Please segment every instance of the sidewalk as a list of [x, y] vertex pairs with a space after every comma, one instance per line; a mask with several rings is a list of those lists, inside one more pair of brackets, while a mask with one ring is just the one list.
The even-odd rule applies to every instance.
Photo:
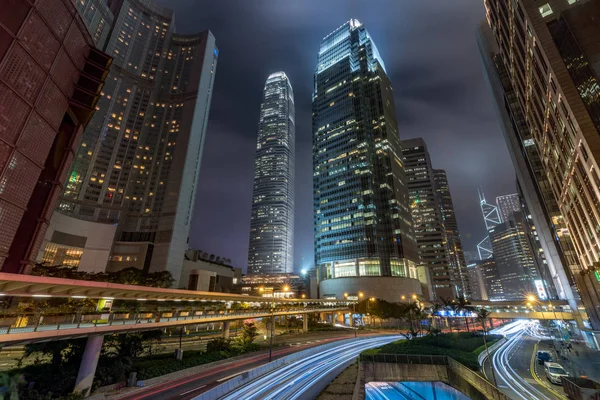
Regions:
[[583, 375], [600, 383], [600, 351], [598, 350], [590, 349], [586, 344], [580, 343], [572, 343], [573, 347], [567, 357], [569, 360], [574, 370], [575, 376], [579, 376]]
[[[573, 348], [569, 351], [562, 351], [560, 352], [566, 356], [566, 360], [562, 360], [557, 361], [573, 376], [577, 377], [582, 376], [586, 376], [590, 379], [600, 382], [600, 351], [598, 350], [590, 349], [586, 344], [582, 343], [571, 342]], [[560, 350], [561, 348], [560, 344], [556, 341], [554, 341], [556, 350]]]

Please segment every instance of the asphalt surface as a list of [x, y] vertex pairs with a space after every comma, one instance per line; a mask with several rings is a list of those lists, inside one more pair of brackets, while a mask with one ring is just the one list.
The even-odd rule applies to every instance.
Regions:
[[[123, 400], [167, 400], [171, 399], [184, 400], [190, 399], [246, 371], [253, 369], [269, 362], [269, 356], [268, 351], [262, 351], [242, 359], [235, 360], [201, 372], [164, 383], [151, 386], [133, 393], [113, 396], [114, 399]], [[306, 335], [283, 337], [277, 338], [285, 343], [285, 347], [273, 349], [273, 360], [310, 348], [334, 341], [353, 338], [354, 334], [343, 332], [322, 332], [320, 333], [310, 333]]]
[[363, 351], [371, 348], [380, 346], [402, 338], [399, 334], [373, 337], [363, 337], [349, 342], [337, 344], [336, 346], [319, 351], [264, 375], [222, 397], [223, 400], [287, 400], [310, 399], [315, 398], [328, 383]]
[[[507, 339], [506, 343], [497, 350], [491, 357], [493, 361], [497, 385], [502, 391], [512, 399], [519, 400], [563, 400], [567, 398], [561, 386], [550, 383], [545, 376], [543, 366], [538, 364], [535, 358], [538, 348], [538, 342], [544, 338], [539, 332], [539, 323], [528, 321], [517, 321], [492, 332], [499, 334], [504, 334]], [[493, 376], [487, 359], [483, 373], [493, 383]]]

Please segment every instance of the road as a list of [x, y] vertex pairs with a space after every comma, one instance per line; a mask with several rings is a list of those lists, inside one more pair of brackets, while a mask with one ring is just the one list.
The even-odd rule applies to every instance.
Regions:
[[[258, 353], [245, 358], [224, 364], [214, 368], [167, 382], [151, 386], [131, 394], [124, 394], [120, 396], [112, 396], [119, 400], [167, 400], [171, 399], [184, 400], [190, 399], [216, 386], [225, 381], [250, 369], [258, 367], [268, 362], [268, 351]], [[287, 347], [273, 350], [273, 359], [277, 359], [299, 351], [334, 341], [353, 338], [354, 334], [345, 332], [317, 332], [296, 336], [279, 336], [275, 338]]]
[[377, 347], [402, 338], [400, 335], [363, 338], [349, 343], [344, 343], [334, 347], [323, 350], [287, 365], [263, 376], [243, 386], [223, 397], [222, 400], [284, 400], [307, 399], [316, 397], [327, 384], [344, 368], [350, 363], [363, 351], [370, 348]]
[[[491, 355], [498, 387], [512, 399], [521, 400], [529, 400], [533, 399], [540, 400], [562, 400], [566, 398], [562, 387], [552, 384], [546, 379], [542, 365], [538, 365], [535, 357], [539, 341], [546, 338], [540, 333], [539, 323], [535, 321], [524, 320], [514, 322], [491, 332], [505, 335], [508, 341]], [[493, 382], [493, 378], [488, 361], [483, 370], [488, 379]]]

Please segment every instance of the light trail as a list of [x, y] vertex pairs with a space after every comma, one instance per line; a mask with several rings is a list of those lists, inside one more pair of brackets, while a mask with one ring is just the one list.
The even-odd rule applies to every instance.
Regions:
[[509, 359], [518, 346], [520, 341], [525, 334], [529, 332], [536, 323], [529, 321], [517, 321], [495, 331], [494, 333], [512, 335], [511, 337], [507, 337], [507, 341], [492, 355], [492, 360], [494, 368], [499, 379], [518, 396], [524, 400], [529, 400], [533, 399], [540, 400], [552, 400], [541, 392], [519, 375], [519, 373], [512, 368], [509, 363]]
[[254, 399], [258, 400], [283, 399], [299, 399], [306, 398], [304, 395], [308, 389], [337, 368], [355, 358], [363, 351], [367, 349], [380, 346], [402, 338], [400, 335], [362, 339], [339, 345], [335, 347], [326, 349], [271, 372], [235, 390], [222, 398], [224, 400], [236, 400], [240, 399], [249, 400]]

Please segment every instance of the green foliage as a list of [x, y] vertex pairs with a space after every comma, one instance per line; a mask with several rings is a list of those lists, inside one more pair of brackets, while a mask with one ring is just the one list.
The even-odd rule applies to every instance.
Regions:
[[[436, 335], [430, 335], [413, 339], [409, 341], [397, 341], [383, 346], [373, 351], [362, 353], [365, 354], [375, 354], [377, 353], [388, 354], [443, 355], [451, 357], [469, 368], [477, 371], [479, 367], [477, 356], [481, 352], [480, 348], [483, 344], [483, 336], [475, 333], [464, 332], [459, 333]], [[487, 335], [489, 343], [501, 339], [500, 335]]]
[[71, 279], [106, 282], [154, 287], [167, 288], [172, 286], [174, 280], [170, 272], [166, 271], [147, 273], [139, 269], [132, 267], [115, 272], [88, 273], [79, 271], [72, 267], [58, 266], [47, 266], [39, 264], [33, 268], [31, 275]]
[[210, 340], [207, 344], [207, 352], [209, 353], [226, 352], [230, 350], [231, 346], [231, 340], [220, 337], [221, 338], [217, 338]]
[[258, 329], [253, 322], [244, 322], [242, 329], [236, 338], [236, 344], [243, 350], [248, 349], [253, 343], [256, 337], [259, 336]]

